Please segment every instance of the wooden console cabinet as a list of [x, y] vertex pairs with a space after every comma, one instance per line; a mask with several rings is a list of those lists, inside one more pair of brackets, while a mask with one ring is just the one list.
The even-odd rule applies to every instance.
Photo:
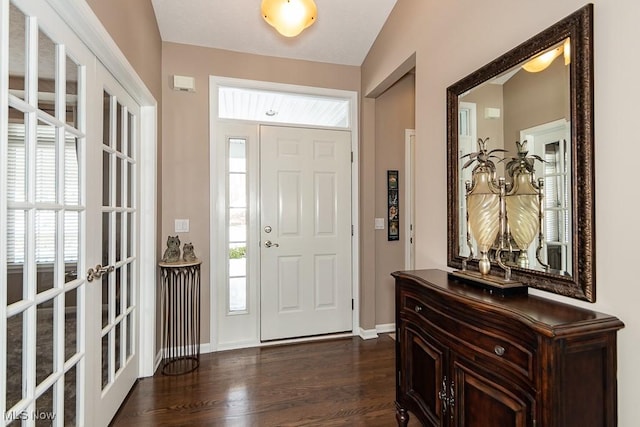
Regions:
[[600, 427], [617, 426], [616, 332], [625, 325], [615, 317], [529, 295], [501, 297], [492, 295], [487, 291], [450, 279], [446, 272], [435, 269], [392, 273], [396, 281], [396, 367], [397, 371], [396, 400], [398, 426], [407, 426], [410, 411], [424, 426], [530, 427]]

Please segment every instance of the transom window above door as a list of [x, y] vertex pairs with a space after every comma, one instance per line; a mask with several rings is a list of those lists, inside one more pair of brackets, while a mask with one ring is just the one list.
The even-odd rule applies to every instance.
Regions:
[[349, 120], [350, 106], [349, 99], [331, 97], [307, 94], [288, 93], [248, 88], [230, 87], [220, 86], [218, 94], [218, 112], [219, 118], [255, 121], [332, 127], [341, 128], [349, 128], [350, 124]]

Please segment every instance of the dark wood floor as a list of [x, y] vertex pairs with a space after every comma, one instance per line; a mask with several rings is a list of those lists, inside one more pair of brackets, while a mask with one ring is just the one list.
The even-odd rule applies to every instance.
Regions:
[[[193, 373], [173, 377], [160, 374], [139, 381], [114, 420], [113, 426], [234, 426], [395, 426], [394, 387], [394, 341], [385, 334], [378, 339], [363, 341], [358, 337], [300, 344], [237, 350], [202, 355], [199, 369]], [[413, 418], [411, 425], [418, 425]]]

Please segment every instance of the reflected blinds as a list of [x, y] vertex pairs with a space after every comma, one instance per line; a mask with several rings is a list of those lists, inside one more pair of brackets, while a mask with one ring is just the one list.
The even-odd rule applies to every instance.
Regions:
[[61, 197], [57, 196], [56, 189], [58, 174], [55, 135], [55, 127], [43, 125], [37, 127], [37, 141], [35, 153], [35, 204], [28, 203], [27, 192], [27, 177], [29, 176], [26, 143], [25, 126], [10, 123], [8, 129], [8, 197], [10, 208], [8, 216], [7, 251], [7, 263], [12, 264], [21, 264], [25, 262], [26, 244], [26, 223], [28, 210], [35, 208], [35, 231], [38, 243], [35, 249], [35, 258], [37, 263], [49, 263], [55, 261], [56, 241], [57, 236], [63, 236], [65, 262], [76, 261], [78, 257], [79, 215], [64, 215], [62, 222], [64, 228], [63, 233], [56, 233], [57, 222], [55, 214], [62, 210], [65, 205], [55, 203], [62, 198], [70, 203], [79, 203], [79, 178], [77, 145], [75, 137], [67, 136], [65, 140], [64, 155], [64, 190]]

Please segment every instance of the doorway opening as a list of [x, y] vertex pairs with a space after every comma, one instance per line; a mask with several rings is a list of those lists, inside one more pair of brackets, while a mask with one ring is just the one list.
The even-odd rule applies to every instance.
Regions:
[[[212, 210], [211, 223], [211, 351], [254, 346], [273, 339], [286, 340], [315, 335], [345, 332], [350, 334], [358, 328], [358, 230], [357, 121], [357, 97], [355, 92], [224, 78], [211, 76], [210, 81], [210, 134]], [[317, 329], [315, 325], [326, 323], [315, 318], [294, 332], [266, 333], [264, 327], [276, 318], [306, 311], [313, 318], [311, 313], [328, 312], [336, 307], [347, 321], [328, 329]], [[342, 236], [340, 258], [332, 259], [333, 253], [325, 247], [322, 253], [295, 254], [286, 252], [295, 241], [307, 249], [312, 248], [304, 240], [324, 234], [319, 240], [326, 242], [330, 233], [337, 232]], [[341, 159], [343, 168], [339, 174], [324, 168], [335, 154]], [[264, 200], [274, 200], [275, 217], [266, 225]], [[265, 153], [265, 129], [272, 129], [277, 135]], [[325, 161], [325, 165], [310, 172], [297, 166]], [[275, 274], [265, 283], [263, 276], [270, 268]], [[306, 161], [294, 159], [304, 151], [310, 156]], [[294, 160], [287, 164], [275, 165], [276, 159]], [[308, 281], [316, 284], [306, 289], [297, 286]], [[267, 191], [267, 176], [273, 178], [273, 186]], [[288, 199], [296, 209], [283, 209]], [[281, 324], [299, 323], [299, 320], [288, 320]], [[337, 265], [335, 275], [327, 267]], [[294, 227], [301, 235], [290, 235]], [[340, 143], [331, 139], [340, 134]], [[277, 299], [264, 298], [276, 294]], [[306, 225], [312, 227], [303, 233]], [[268, 311], [277, 316], [267, 316]], [[273, 153], [274, 159], [266, 160]]]

